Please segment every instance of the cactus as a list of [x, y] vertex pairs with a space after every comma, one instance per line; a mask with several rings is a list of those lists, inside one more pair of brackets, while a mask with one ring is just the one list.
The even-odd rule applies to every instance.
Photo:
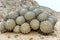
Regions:
[[35, 13], [30, 11], [28, 12], [24, 15], [24, 16], [26, 20], [30, 20], [34, 18], [35, 17]]
[[23, 24], [25, 21], [24, 17], [22, 16], [20, 16], [16, 18], [16, 23], [19, 25]]
[[5, 26], [5, 22], [0, 22], [0, 32], [5, 32], [6, 31]]
[[39, 21], [43, 21], [47, 19], [48, 18], [48, 14], [43, 12], [44, 13], [39, 14], [37, 18]]
[[53, 31], [53, 27], [51, 23], [52, 22], [46, 21], [42, 21], [44, 22], [41, 22], [40, 26], [40, 30], [44, 33], [51, 33]]
[[3, 20], [6, 21], [7, 21], [8, 17], [8, 14], [4, 14], [6, 15], [3, 15]]
[[27, 9], [22, 8], [20, 12], [21, 17], [22, 16], [24, 15], [29, 11]]
[[36, 16], [40, 14], [42, 11], [41, 12], [40, 8], [37, 8], [32, 11], [36, 14]]
[[34, 30], [40, 29], [39, 28], [39, 21], [37, 19], [33, 19], [30, 23], [31, 28]]
[[9, 19], [5, 22], [5, 26], [8, 31], [12, 31], [16, 24], [14, 20], [13, 19]]
[[57, 22], [57, 18], [55, 16], [51, 15], [48, 17], [54, 19], [54, 22]]
[[18, 25], [17, 24], [13, 30], [13, 32], [18, 33], [20, 32], [20, 26]]
[[19, 9], [21, 8], [17, 9], [16, 8], [15, 13], [18, 13], [19, 16], [20, 14], [21, 9]]
[[28, 23], [25, 23], [21, 25], [21, 29], [20, 27], [22, 33], [29, 33], [31, 31], [30, 26]]
[[17, 12], [15, 12], [11, 11], [8, 15], [8, 19], [15, 19], [19, 16]]
[[37, 7], [34, 6], [30, 6], [29, 9], [31, 11], [32, 11]]

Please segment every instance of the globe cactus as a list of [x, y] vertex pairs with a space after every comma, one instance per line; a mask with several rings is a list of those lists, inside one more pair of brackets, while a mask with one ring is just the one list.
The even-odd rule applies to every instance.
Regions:
[[34, 18], [35, 17], [35, 13], [30, 11], [28, 12], [24, 15], [24, 16], [26, 20], [30, 20]]
[[40, 14], [42, 12], [40, 8], [37, 8], [32, 11], [36, 14], [36, 16]]
[[5, 26], [8, 31], [12, 31], [16, 24], [14, 20], [13, 19], [9, 19], [5, 22]]
[[21, 8], [20, 14], [21, 16], [26, 14], [28, 11], [27, 9], [23, 8], [22, 10]]
[[34, 30], [40, 29], [39, 28], [39, 21], [36, 19], [35, 19], [31, 21], [30, 24], [31, 28]]
[[22, 33], [29, 33], [31, 31], [30, 26], [28, 23], [24, 23], [20, 26], [22, 27], [20, 28]]
[[40, 14], [39, 14], [37, 18], [39, 21], [43, 21], [47, 19], [48, 18], [48, 14], [46, 13], [42, 13]]
[[13, 12], [13, 11], [9, 13], [8, 18], [9, 19], [15, 19], [19, 16], [17, 12]]
[[20, 26], [18, 25], [14, 27], [16, 28], [13, 29], [13, 32], [18, 33], [20, 32]]
[[53, 31], [53, 27], [51, 23], [52, 22], [46, 21], [42, 21], [44, 22], [41, 22], [40, 26], [40, 30], [44, 33], [51, 33]]
[[24, 17], [22, 16], [20, 16], [16, 18], [16, 23], [19, 25], [23, 24], [25, 21]]
[[6, 21], [7, 21], [8, 17], [8, 14], [4, 14], [6, 15], [3, 15], [3, 20]]
[[5, 22], [0, 22], [0, 32], [5, 32], [6, 31], [5, 26]]
[[28, 11], [30, 6], [31, 5], [26, 5], [28, 6], [24, 5], [24, 9], [25, 7]]
[[30, 6], [29, 9], [31, 11], [32, 11], [37, 7], [34, 6]]
[[55, 22], [57, 22], [57, 18], [55, 16], [51, 15], [48, 17], [54, 19]]
[[21, 8], [17, 9], [16, 8], [15, 13], [18, 13], [19, 16], [20, 14], [21, 9], [19, 9]]

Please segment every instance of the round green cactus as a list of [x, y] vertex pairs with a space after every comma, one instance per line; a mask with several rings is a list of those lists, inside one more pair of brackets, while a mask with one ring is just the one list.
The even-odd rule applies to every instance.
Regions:
[[40, 29], [39, 28], [39, 21], [36, 19], [35, 19], [31, 21], [30, 24], [31, 28], [34, 30]]
[[22, 33], [29, 33], [31, 31], [30, 26], [28, 23], [25, 23], [21, 25], [21, 29], [20, 27]]
[[28, 6], [24, 5], [24, 9], [25, 7], [28, 11], [30, 6], [31, 5], [26, 5]]
[[30, 20], [34, 18], [35, 17], [35, 13], [30, 11], [28, 12], [24, 15], [24, 16], [26, 20]]
[[16, 18], [16, 23], [19, 25], [23, 24], [25, 21], [24, 17], [22, 16], [20, 16]]
[[25, 15], [28, 11], [27, 9], [23, 8], [22, 10], [21, 8], [20, 14], [21, 16]]
[[32, 11], [37, 7], [34, 6], [30, 6], [29, 9], [31, 11]]
[[8, 14], [4, 14], [6, 15], [3, 15], [3, 20], [6, 21], [7, 21], [8, 17]]
[[17, 9], [16, 8], [15, 13], [18, 13], [19, 16], [20, 14], [21, 9], [19, 9], [21, 8]]
[[53, 27], [51, 23], [52, 22], [46, 21], [42, 21], [44, 22], [41, 22], [40, 26], [40, 30], [44, 33], [51, 33], [53, 31]]
[[46, 13], [42, 13], [40, 14], [39, 14], [37, 18], [39, 21], [43, 21], [47, 19], [48, 18], [48, 14]]
[[57, 22], [57, 18], [55, 16], [51, 15], [48, 17], [51, 18], [55, 21], [53, 22]]
[[5, 24], [5, 26], [8, 31], [12, 31], [16, 24], [14, 20], [12, 19], [8, 19]]
[[49, 20], [54, 26], [55, 22], [53, 18], [52, 18], [48, 18], [48, 22]]
[[13, 12], [13, 11], [8, 14], [8, 19], [15, 19], [19, 16], [17, 12]]
[[13, 29], [13, 32], [18, 33], [20, 32], [20, 26], [18, 25], [14, 27], [16, 28]]
[[36, 14], [36, 16], [40, 14], [42, 12], [40, 8], [37, 8], [32, 11]]
[[5, 26], [5, 22], [0, 22], [0, 32], [5, 32], [6, 31]]

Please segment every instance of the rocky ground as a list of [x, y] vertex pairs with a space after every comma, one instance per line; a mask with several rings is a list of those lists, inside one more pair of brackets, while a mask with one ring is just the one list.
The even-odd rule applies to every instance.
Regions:
[[[53, 15], [57, 17], [58, 20], [55, 26], [55, 28], [54, 32], [48, 35], [42, 35], [41, 33], [37, 32], [32, 32], [28, 34], [15, 33], [9, 32], [4, 33], [0, 33], [0, 40], [60, 40], [60, 13], [57, 12], [51, 9], [46, 7], [40, 6], [41, 7], [41, 10], [45, 11], [43, 12], [48, 12], [48, 13]], [[34, 0], [21, 0], [23, 1], [19, 0], [0, 0], [0, 22], [3, 21], [3, 15], [10, 12], [11, 11], [13, 11], [22, 7], [26, 5], [29, 6], [30, 5], [39, 6]]]

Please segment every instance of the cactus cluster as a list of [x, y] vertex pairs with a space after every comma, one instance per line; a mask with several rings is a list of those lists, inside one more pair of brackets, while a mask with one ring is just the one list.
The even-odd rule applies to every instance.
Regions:
[[28, 8], [22, 8], [18, 10], [14, 11], [11, 12], [4, 16], [4, 18], [3, 18], [5, 22], [4, 25], [0, 24], [0, 29], [6, 28], [5, 29], [8, 31], [12, 31], [16, 33], [21, 33], [19, 32], [24, 33], [28, 33], [32, 31], [33, 29], [34, 31], [38, 30], [42, 31], [44, 33], [51, 33], [54, 29], [53, 30], [55, 23], [56, 25], [57, 20], [55, 16], [51, 15], [50, 15], [47, 13], [43, 11], [41, 11], [39, 7], [31, 6]]

